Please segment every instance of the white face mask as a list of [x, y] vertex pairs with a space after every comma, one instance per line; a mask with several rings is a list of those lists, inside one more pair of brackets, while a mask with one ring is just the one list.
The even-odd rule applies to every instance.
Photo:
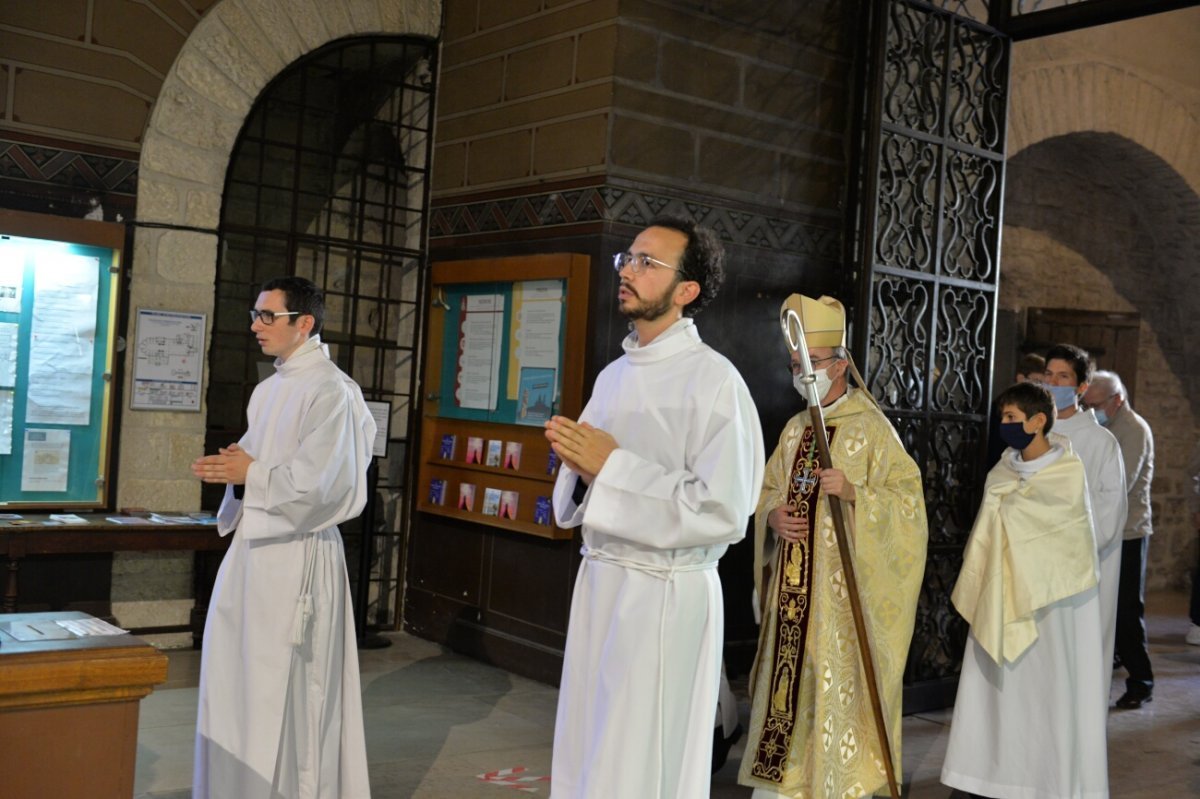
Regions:
[[[829, 392], [833, 381], [827, 376], [828, 368], [814, 371], [816, 393], [822, 403]], [[809, 395], [805, 385], [802, 381], [802, 375], [793, 375], [793, 384], [798, 393], [807, 401]]]

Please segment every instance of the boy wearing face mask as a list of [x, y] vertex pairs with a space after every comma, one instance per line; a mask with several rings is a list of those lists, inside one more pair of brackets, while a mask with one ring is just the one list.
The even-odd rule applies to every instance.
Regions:
[[964, 552], [963, 566], [952, 595], [953, 604], [970, 625], [941, 782], [969, 794], [1000, 799], [1107, 797], [1106, 736], [1106, 703], [1100, 700], [1108, 681], [1094, 665], [1103, 650], [1098, 582], [1098, 556], [1092, 526], [1084, 466], [1065, 437], [1048, 432], [1056, 425], [1054, 401], [1042, 386], [1026, 382], [1007, 389], [998, 400], [1002, 409], [1001, 434], [1010, 447], [988, 475], [982, 504]]
[[[849, 385], [846, 373], [853, 368], [845, 349], [845, 312], [840, 302], [827, 296], [815, 300], [795, 293], [784, 302], [783, 313], [794, 312], [803, 328], [822, 406], [833, 468], [819, 469], [811, 413], [804, 411], [790, 419], [768, 464], [755, 516], [755, 575], [762, 608], [762, 630], [752, 680], [752, 711], [739, 782], [754, 788], [753, 799], [805, 796], [864, 797], [887, 785], [882, 759], [833, 527], [828, 496], [839, 496], [853, 550], [861, 603], [870, 639], [893, 759], [899, 780], [902, 680], [926, 557], [927, 526], [920, 472], [869, 392]], [[800, 354], [792, 351], [789, 369], [793, 385], [802, 390]], [[829, 745], [830, 731], [836, 731], [834, 745]]]
[[[1088, 391], [1093, 372], [1088, 352], [1069, 344], [1058, 344], [1046, 352], [1045, 388], [1053, 395], [1057, 411], [1056, 432], [1068, 438], [1075, 453], [1084, 465], [1094, 530], [1100, 561], [1100, 599], [1104, 649], [1098, 664], [1105, 679], [1102, 692], [1106, 705], [1109, 695], [1115, 645], [1123, 538], [1128, 509], [1128, 502], [1122, 453], [1119, 443], [1112, 433], [1100, 425], [1091, 409], [1081, 407], [1082, 396]], [[1151, 697], [1153, 681], [1148, 657], [1142, 669], [1131, 672], [1128, 691], [1118, 701], [1118, 708], [1137, 708]]]

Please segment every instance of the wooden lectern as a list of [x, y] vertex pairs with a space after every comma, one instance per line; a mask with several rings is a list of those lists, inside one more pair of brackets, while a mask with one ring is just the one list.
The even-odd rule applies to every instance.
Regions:
[[88, 615], [76, 612], [0, 614], [0, 795], [8, 799], [128, 799], [133, 796], [140, 700], [167, 678], [167, 656], [131, 635], [95, 636], [37, 641], [17, 641], [8, 631], [13, 623], [42, 623], [65, 619], [87, 619]]

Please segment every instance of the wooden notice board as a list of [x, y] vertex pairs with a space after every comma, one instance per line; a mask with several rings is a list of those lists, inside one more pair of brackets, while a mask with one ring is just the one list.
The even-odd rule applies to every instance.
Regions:
[[582, 407], [589, 257], [568, 253], [443, 262], [432, 265], [431, 309], [427, 319], [427, 345], [417, 501], [417, 510], [552, 539], [569, 539], [572, 532], [556, 527], [550, 505], [558, 465], [544, 436], [543, 422], [553, 413], [577, 417]]
[[117, 335], [125, 229], [123, 225], [0, 209], [0, 503], [10, 508], [44, 508], [83, 509], [105, 507], [109, 495], [111, 447]]

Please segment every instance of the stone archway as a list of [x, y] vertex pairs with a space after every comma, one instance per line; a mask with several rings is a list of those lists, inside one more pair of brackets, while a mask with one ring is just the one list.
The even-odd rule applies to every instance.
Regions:
[[1124, 66], [1095, 62], [1074, 63], [1062, 62], [1012, 75], [1008, 158], [1013, 159], [1025, 149], [1041, 141], [1074, 133], [1091, 132], [1116, 134], [1157, 155], [1188, 183], [1194, 193], [1200, 194], [1200, 138], [1195, 134], [1200, 127], [1200, 119], [1170, 91]]
[[[129, 300], [131, 308], [148, 307], [212, 314], [221, 200], [229, 157], [246, 117], [263, 88], [295, 59], [343, 37], [376, 34], [439, 37], [442, 0], [223, 0], [207, 13], [186, 41], [167, 76], [147, 123], [139, 168], [136, 233], [132, 262]], [[118, 506], [194, 508], [199, 501], [199, 483], [185, 477], [187, 464], [204, 451], [205, 413], [135, 416], [126, 408], [122, 410]], [[149, 451], [168, 453], [165, 471], [160, 457], [152, 464], [140, 454]], [[126, 376], [132, 372], [131, 353], [127, 353]]]
[[1180, 586], [1194, 558], [1195, 535], [1188, 521], [1187, 502], [1190, 483], [1182, 469], [1200, 426], [1200, 359], [1189, 344], [1200, 339], [1200, 295], [1190, 288], [1200, 282], [1200, 197], [1164, 159], [1131, 140], [1111, 133], [1081, 132], [1054, 137], [1033, 144], [1009, 160], [1000, 305], [1016, 312], [1034, 306], [1100, 311], [1137, 311], [1142, 318], [1137, 372], [1137, 408], [1156, 433], [1155, 478], [1152, 490], [1155, 532], [1147, 574], [1148, 585], [1159, 588]]

